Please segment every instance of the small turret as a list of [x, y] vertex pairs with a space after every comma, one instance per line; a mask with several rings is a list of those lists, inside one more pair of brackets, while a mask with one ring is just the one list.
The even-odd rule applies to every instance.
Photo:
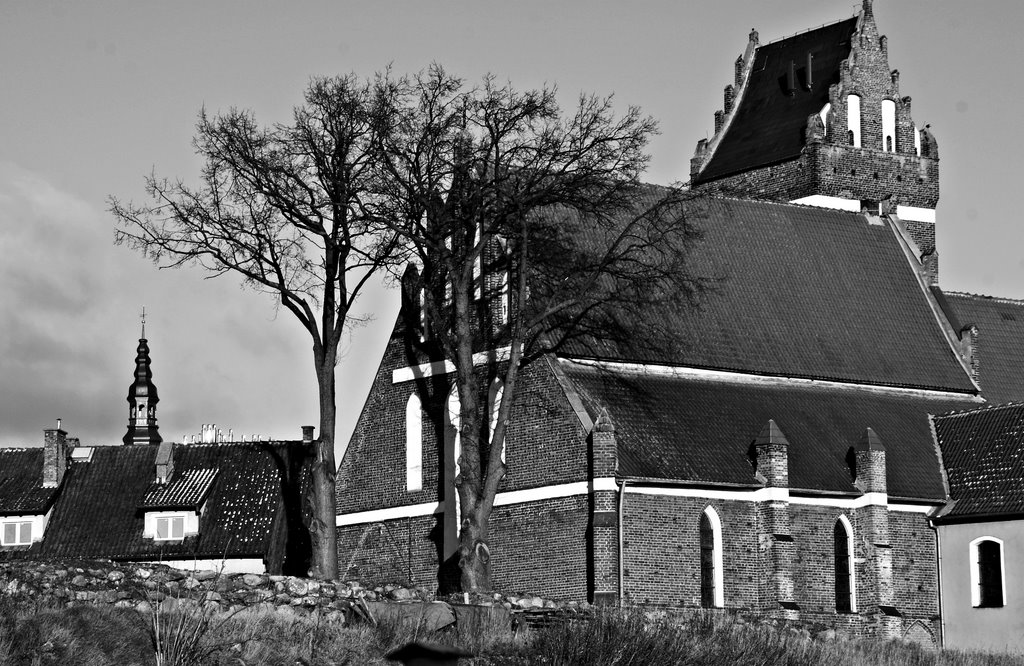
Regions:
[[162, 439], [158, 432], [156, 406], [159, 400], [156, 388], [152, 381], [151, 362], [148, 345], [145, 335], [145, 312], [143, 308], [142, 319], [142, 330], [137, 349], [135, 379], [129, 389], [127, 400], [129, 404], [129, 420], [126, 434], [123, 439], [124, 445], [143, 444], [160, 444]]

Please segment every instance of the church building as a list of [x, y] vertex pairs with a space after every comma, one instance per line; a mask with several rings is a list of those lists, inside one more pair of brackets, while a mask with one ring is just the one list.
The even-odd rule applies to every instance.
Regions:
[[[611, 344], [603, 355], [569, 346], [523, 368], [504, 449], [507, 468], [491, 519], [491, 569], [495, 589], [598, 603], [722, 609], [834, 628], [848, 635], [943, 643], [938, 526], [958, 491], [942, 462], [948, 445], [935, 437], [942, 415], [1024, 398], [1021, 340], [1024, 303], [942, 292], [938, 285], [935, 209], [939, 198], [939, 155], [935, 136], [916, 123], [868, 0], [856, 16], [767, 44], [753, 31], [725, 90], [712, 139], [699, 141], [691, 163], [690, 190], [703, 196], [694, 215], [703, 237], [689, 264], [693, 273], [714, 279], [716, 287], [695, 309], [650, 311], [681, 344], [660, 356], [643, 345]], [[418, 322], [403, 308], [337, 475], [339, 576], [373, 581], [400, 580], [443, 590], [453, 555], [457, 506], [447, 470], [455, 464], [441, 409], [422, 394], [423, 378], [443, 382], [452, 369], [443, 362], [423, 363], [406, 353]]]

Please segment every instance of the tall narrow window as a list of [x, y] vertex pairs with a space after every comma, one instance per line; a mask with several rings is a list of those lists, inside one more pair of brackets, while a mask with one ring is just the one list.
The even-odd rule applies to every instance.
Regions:
[[850, 145], [857, 147], [861, 147], [861, 114], [860, 97], [856, 95], [849, 95], [847, 99], [847, 113], [848, 127], [850, 139]]
[[895, 152], [897, 147], [896, 144], [896, 106], [894, 101], [886, 99], [881, 101], [882, 123], [882, 149], [887, 152]]
[[913, 134], [914, 136], [915, 152], [917, 156], [922, 156], [921, 132], [915, 125]]
[[456, 537], [461, 531], [461, 507], [459, 503], [457, 489], [455, 482], [461, 471], [460, 461], [461, 451], [460, 425], [461, 421], [461, 405], [458, 395], [458, 386], [452, 386], [447, 402], [446, 445], [450, 442], [450, 456], [449, 461], [446, 465], [450, 465], [449, 489], [454, 507], [454, 512], [456, 528]]
[[405, 419], [406, 437], [406, 483], [408, 492], [418, 491], [422, 489], [422, 414], [421, 401], [414, 392], [407, 402]]
[[722, 569], [722, 546], [721, 523], [718, 515], [712, 507], [708, 507], [702, 514], [699, 527], [700, 539], [700, 564], [701, 606], [706, 607], [724, 607], [724, 595]]
[[852, 552], [853, 554], [852, 527], [845, 516], [840, 516], [834, 526], [834, 554], [835, 608], [838, 613], [851, 613], [856, 611], [854, 573]]
[[[493, 437], [493, 434], [497, 426], [499, 413], [501, 407], [503, 392], [503, 382], [499, 379], [495, 379], [492, 384], [489, 393], [488, 405], [489, 413], [489, 437]], [[501, 460], [505, 463], [505, 439], [503, 435], [501, 446]]]
[[974, 607], [984, 608], [1003, 607], [1005, 603], [1004, 575], [1003, 566], [1003, 542], [995, 537], [983, 537], [971, 542], [971, 565], [972, 603]]

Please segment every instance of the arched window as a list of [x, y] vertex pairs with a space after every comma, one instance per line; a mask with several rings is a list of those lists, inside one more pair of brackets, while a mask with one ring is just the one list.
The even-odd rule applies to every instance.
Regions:
[[699, 528], [700, 536], [700, 562], [701, 606], [706, 607], [724, 607], [724, 601], [721, 522], [717, 513], [710, 505], [701, 515]]
[[838, 613], [851, 613], [856, 612], [856, 590], [854, 573], [852, 527], [848, 519], [844, 516], [840, 516], [835, 523], [834, 532], [835, 609]]
[[886, 99], [881, 101], [882, 127], [882, 147], [884, 151], [891, 152], [896, 152], [896, 106], [894, 101]]
[[1003, 541], [994, 537], [986, 536], [972, 541], [970, 545], [971, 565], [972, 605], [978, 608], [1004, 607], [1005, 603], [1005, 598], [1003, 554]]
[[857, 147], [861, 147], [861, 116], [860, 97], [856, 95], [849, 95], [847, 99], [847, 116], [850, 141], [850, 145]]
[[[488, 400], [489, 420], [489, 437], [493, 437], [493, 434], [497, 426], [499, 412], [503, 394], [503, 382], [496, 378], [492, 383], [489, 392]], [[504, 464], [505, 461], [505, 440], [503, 436], [501, 444], [501, 459]]]
[[406, 483], [408, 492], [418, 491], [422, 489], [422, 413], [421, 402], [417, 394], [413, 393], [407, 402], [405, 419], [406, 437]]

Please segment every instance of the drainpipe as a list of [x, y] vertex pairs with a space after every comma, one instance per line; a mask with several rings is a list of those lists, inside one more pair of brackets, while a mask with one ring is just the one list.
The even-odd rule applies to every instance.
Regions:
[[624, 608], [624, 528], [623, 524], [624, 514], [624, 504], [626, 483], [626, 479], [622, 479], [619, 486], [618, 519], [618, 599], [620, 608]]
[[939, 608], [939, 636], [938, 647], [944, 647], [945, 627], [945, 620], [944, 607], [942, 593], [942, 562], [941, 539], [939, 530], [931, 518], [928, 518], [929, 527], [935, 532], [936, 544], [937, 585], [937, 593]]

